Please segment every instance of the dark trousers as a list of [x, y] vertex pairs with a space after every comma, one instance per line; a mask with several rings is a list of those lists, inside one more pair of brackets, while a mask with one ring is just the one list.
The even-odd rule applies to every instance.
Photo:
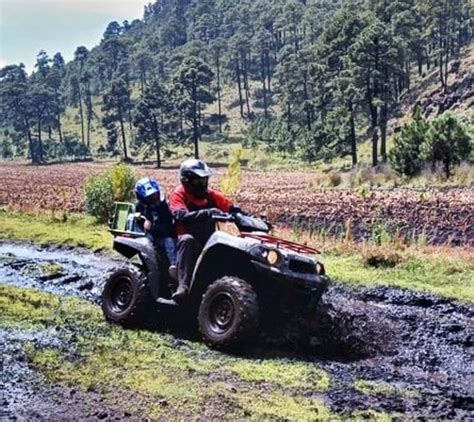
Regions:
[[177, 264], [179, 285], [189, 287], [191, 282], [195, 266], [201, 252], [203, 248], [203, 244], [200, 242], [193, 236], [189, 234], [185, 234], [178, 237], [177, 254]]

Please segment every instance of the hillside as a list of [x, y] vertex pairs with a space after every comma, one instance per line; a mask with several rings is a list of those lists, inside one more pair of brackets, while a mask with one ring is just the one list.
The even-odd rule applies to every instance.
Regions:
[[[109, 23], [98, 45], [90, 50], [78, 45], [73, 62], [66, 63], [59, 52], [51, 58], [45, 50], [38, 53], [35, 73], [27, 75], [21, 66], [13, 65], [4, 68], [1, 75], [0, 152], [5, 158], [28, 156], [34, 163], [89, 157], [122, 157], [125, 161], [153, 158], [155, 153], [165, 160], [177, 160], [184, 155], [198, 154], [199, 142], [213, 140], [210, 150], [224, 157], [229, 153], [225, 143], [243, 140], [249, 148], [271, 159], [277, 157], [311, 165], [318, 161], [331, 162], [350, 159], [350, 165], [372, 162], [373, 167], [386, 160], [391, 130], [399, 125], [389, 121], [392, 116], [403, 119], [418, 101], [430, 117], [444, 110], [467, 110], [471, 104], [472, 60], [472, 3], [467, 0], [439, 4], [431, 0], [392, 3], [385, 0], [296, 0], [227, 2], [223, 0], [166, 0], [148, 4], [142, 20]], [[363, 144], [368, 139], [373, 147]]]
[[474, 117], [474, 47], [472, 44], [463, 50], [459, 58], [451, 61], [448, 66], [449, 72], [447, 93], [439, 86], [439, 71], [436, 69], [427, 74], [416, 82], [412, 89], [404, 94], [401, 100], [401, 112], [402, 116], [408, 115], [412, 113], [415, 105], [421, 105], [422, 113], [427, 117], [435, 117], [447, 111], [452, 112], [460, 116], [463, 120], [472, 122]]

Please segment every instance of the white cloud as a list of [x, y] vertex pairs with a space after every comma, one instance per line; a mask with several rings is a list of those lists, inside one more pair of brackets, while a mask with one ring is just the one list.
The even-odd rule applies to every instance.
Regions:
[[104, 14], [116, 16], [122, 16], [131, 20], [142, 17], [144, 6], [150, 1], [144, 0], [58, 0], [2, 0], [3, 7], [8, 5], [8, 3], [13, 4], [17, 7], [39, 6], [48, 9], [56, 10], [58, 9], [70, 12], [93, 12], [99, 14]]

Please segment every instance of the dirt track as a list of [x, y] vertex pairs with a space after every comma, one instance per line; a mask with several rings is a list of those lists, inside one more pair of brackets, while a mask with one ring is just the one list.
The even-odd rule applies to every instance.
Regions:
[[[279, 337], [264, 336], [257, 347], [248, 353], [248, 357], [263, 359], [270, 357], [288, 358], [307, 361], [328, 372], [332, 379], [331, 387], [322, 398], [334, 412], [346, 414], [356, 409], [370, 409], [392, 413], [400, 413], [409, 418], [447, 419], [466, 420], [474, 418], [472, 363], [474, 310], [471, 305], [463, 305], [432, 295], [391, 288], [360, 289], [354, 290], [336, 284], [327, 292], [321, 305], [311, 318], [298, 321], [299, 335], [295, 335], [295, 322], [281, 328]], [[2, 375], [4, 416], [11, 417], [58, 419], [67, 414], [76, 418], [128, 418], [127, 408], [107, 409], [101, 403], [101, 397], [94, 392], [80, 393], [58, 386], [49, 386], [40, 375], [29, 368], [21, 347], [27, 340], [51, 345], [57, 340], [55, 334], [14, 331], [1, 332], [5, 367]], [[84, 251], [41, 248], [24, 245], [2, 244], [0, 248], [0, 280], [5, 283], [38, 288], [61, 295], [75, 295], [97, 302], [105, 272], [117, 263]], [[376, 388], [368, 395], [356, 390], [353, 383], [358, 380], [367, 380], [366, 388]], [[44, 271], [53, 263], [61, 265], [53, 274]], [[25, 400], [32, 404], [27, 409], [21, 405]], [[269, 356], [268, 349], [275, 350]]]

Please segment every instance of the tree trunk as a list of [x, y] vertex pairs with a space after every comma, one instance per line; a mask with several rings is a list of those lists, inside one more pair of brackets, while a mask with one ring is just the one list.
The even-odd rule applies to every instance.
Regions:
[[289, 100], [287, 102], [287, 131], [290, 132], [291, 128], [292, 115], [291, 108], [291, 104]]
[[195, 159], [199, 159], [199, 143], [198, 122], [198, 103], [196, 99], [195, 98], [197, 97], [196, 92], [196, 87], [193, 87], [193, 93], [192, 98], [194, 98], [195, 99], [193, 103], [193, 135], [194, 151], [194, 155]]
[[242, 91], [242, 87], [241, 80], [239, 62], [237, 58], [236, 65], [236, 71], [237, 83], [239, 98], [240, 112], [241, 118], [244, 118], [243, 104]]
[[381, 143], [381, 158], [383, 163], [387, 162], [386, 145], [387, 121], [387, 106], [385, 103], [382, 108], [380, 121]]
[[61, 116], [59, 113], [57, 117], [58, 127], [58, 133], [60, 142], [63, 143], [63, 138], [61, 122]]
[[37, 164], [37, 160], [35, 147], [34, 142], [32, 138], [32, 134], [30, 129], [28, 128], [27, 132], [27, 136], [29, 145], [30, 157], [32, 161], [33, 164]]
[[42, 129], [41, 120], [41, 116], [38, 120], [38, 144], [39, 162], [42, 163], [43, 163], [43, 150], [41, 134]]
[[79, 84], [78, 90], [79, 92], [79, 108], [80, 112], [81, 130], [81, 139], [83, 144], [85, 144], [84, 124], [83, 108], [82, 103], [82, 97], [80, 83]]
[[220, 61], [219, 52], [216, 57], [216, 61], [217, 87], [218, 112], [219, 132], [220, 133], [222, 133], [222, 114], [221, 95], [221, 91], [220, 70]]
[[266, 69], [267, 79], [267, 88], [269, 94], [270, 92], [270, 95], [272, 91], [271, 84], [271, 73], [270, 58], [270, 54], [268, 50], [266, 53], [266, 63], [267, 71]]
[[267, 96], [266, 82], [265, 67], [265, 58], [263, 54], [261, 56], [261, 77], [263, 93], [263, 97], [264, 115], [265, 119], [268, 119], [268, 115]]
[[349, 138], [351, 146], [352, 166], [356, 166], [358, 161], [357, 152], [356, 136], [355, 129], [355, 123], [353, 105], [352, 101], [349, 101], [349, 107], [350, 116], [349, 123], [350, 127], [349, 134]]
[[123, 116], [121, 110], [119, 112], [119, 118], [121, 129], [123, 146], [124, 158], [125, 161], [128, 161], [128, 155], [126, 139], [125, 131], [124, 122]]
[[250, 95], [249, 93], [248, 72], [248, 67], [246, 58], [242, 56], [243, 64], [243, 73], [244, 83], [245, 95], [247, 111], [247, 117], [249, 118], [251, 117], [251, 113], [249, 99]]
[[309, 98], [308, 91], [307, 75], [305, 71], [304, 74], [303, 88], [306, 113], [306, 122], [308, 130], [311, 131], [312, 129], [312, 112], [309, 104], [308, 103]]
[[156, 117], [157, 116], [153, 116], [153, 128], [155, 141], [155, 145], [157, 162], [157, 168], [161, 168], [161, 149], [160, 136], [160, 132], [158, 128], [158, 123]]
[[372, 136], [372, 166], [375, 167], [378, 165], [378, 128], [374, 126]]

